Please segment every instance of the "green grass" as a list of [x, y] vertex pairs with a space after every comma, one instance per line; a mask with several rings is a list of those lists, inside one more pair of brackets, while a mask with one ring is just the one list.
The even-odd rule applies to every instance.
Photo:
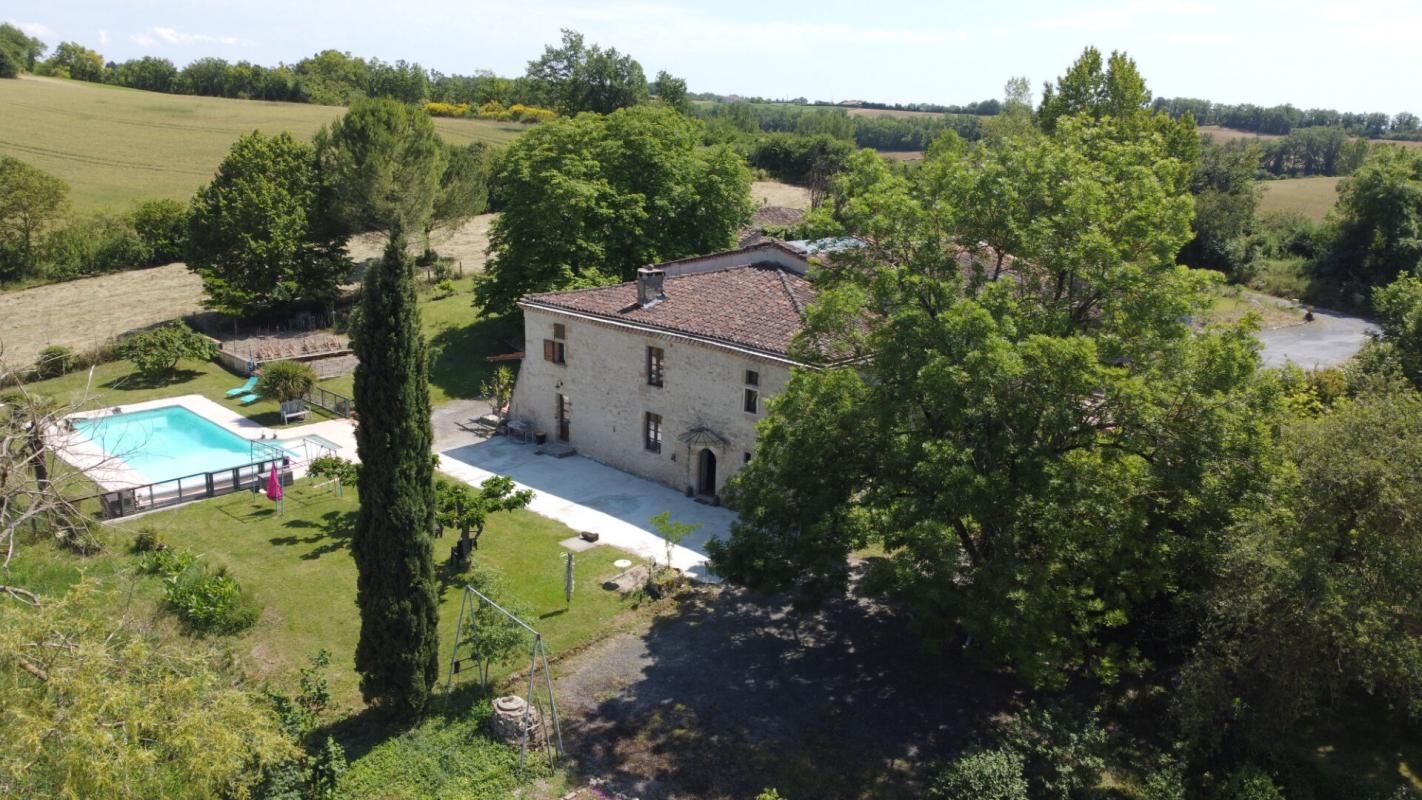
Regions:
[[1305, 271], [1306, 260], [1301, 258], [1290, 258], [1286, 259], [1265, 259], [1249, 283], [1251, 288], [1278, 297], [1293, 299], [1306, 299], [1310, 297], [1310, 280]]
[[[142, 528], [157, 530], [167, 544], [201, 553], [214, 567], [225, 566], [264, 610], [258, 625], [231, 641], [257, 676], [283, 682], [321, 648], [334, 654], [330, 674], [334, 696], [343, 707], [354, 710], [361, 705], [351, 659], [359, 633], [359, 616], [355, 604], [356, 569], [348, 546], [358, 507], [356, 492], [349, 487], [342, 498], [303, 480], [290, 488], [282, 514], [266, 498], [242, 493], [201, 501], [113, 526], [108, 555], [86, 560], [84, 569], [112, 571], [122, 568], [130, 538]], [[604, 545], [577, 555], [575, 596], [570, 606], [564, 604], [560, 540], [577, 534], [561, 523], [524, 511], [492, 516], [474, 560], [501, 573], [511, 596], [531, 611], [530, 623], [544, 635], [552, 658], [606, 636], [628, 609], [615, 593], [601, 589], [601, 580], [620, 571], [611, 564], [626, 554]], [[443, 681], [462, 594], [463, 576], [443, 566], [455, 533], [436, 541], [436, 559], [440, 566], [441, 617], [440, 632], [441, 677]], [[66, 556], [59, 565], [27, 564], [23, 568], [47, 586], [61, 586], [71, 577]], [[160, 589], [156, 579], [145, 579], [146, 592], [156, 597]], [[628, 623], [637, 615], [627, 612]]]
[[[122, 211], [143, 200], [167, 198], [185, 201], [201, 186], [208, 182], [235, 139], [256, 129], [269, 134], [285, 131], [304, 139], [345, 112], [339, 107], [161, 94], [58, 79], [28, 78], [0, 81], [0, 154], [17, 157], [70, 183], [73, 208], [79, 212]], [[433, 122], [444, 139], [457, 144], [479, 141], [503, 145], [528, 128], [516, 123], [438, 118]]]
[[1336, 177], [1307, 177], [1303, 178], [1263, 181], [1259, 183], [1264, 191], [1257, 210], [1260, 214], [1283, 211], [1297, 211], [1320, 223], [1337, 202], [1337, 187], [1342, 178]]

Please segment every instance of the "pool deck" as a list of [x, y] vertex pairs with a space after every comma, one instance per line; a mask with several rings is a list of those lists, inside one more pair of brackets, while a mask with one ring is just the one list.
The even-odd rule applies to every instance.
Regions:
[[[261, 425], [242, 415], [237, 407], [223, 404], [201, 395], [193, 394], [129, 404], [73, 414], [67, 420], [100, 418], [117, 413], [130, 413], [171, 406], [180, 406], [244, 439], [251, 441], [267, 440], [292, 441], [316, 435], [339, 447], [335, 455], [358, 462], [354, 433], [354, 423], [349, 420], [334, 419], [294, 426], [273, 428]], [[120, 459], [105, 453], [99, 445], [79, 432], [55, 427], [48, 432], [51, 449], [66, 462], [83, 471], [104, 489], [115, 490], [153, 483], [152, 479], [131, 468]], [[303, 477], [306, 467], [298, 462], [293, 469], [294, 477]]]

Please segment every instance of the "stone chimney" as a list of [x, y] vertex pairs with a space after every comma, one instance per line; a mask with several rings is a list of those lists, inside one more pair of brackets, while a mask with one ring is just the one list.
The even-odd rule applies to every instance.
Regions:
[[661, 269], [651, 266], [639, 268], [637, 275], [638, 305], [646, 307], [666, 298], [664, 291], [665, 272]]

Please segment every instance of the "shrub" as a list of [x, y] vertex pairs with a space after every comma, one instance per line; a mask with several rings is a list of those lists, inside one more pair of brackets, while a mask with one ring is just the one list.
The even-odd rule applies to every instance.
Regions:
[[134, 336], [125, 342], [122, 348], [123, 356], [132, 361], [140, 373], [147, 378], [152, 379], [171, 373], [182, 358], [208, 360], [213, 357], [214, 347], [210, 340], [180, 322], [175, 321]]
[[165, 578], [164, 600], [191, 629], [204, 633], [237, 633], [256, 623], [259, 610], [249, 597], [244, 595], [238, 582], [222, 569], [212, 573], [200, 564], [192, 564], [182, 572]]
[[354, 486], [358, 478], [358, 465], [351, 461], [334, 455], [324, 455], [311, 460], [308, 470], [310, 476], [318, 478], [339, 478], [343, 485]]
[[958, 758], [939, 775], [930, 788], [929, 796], [937, 800], [1025, 800], [1029, 797], [1027, 781], [1024, 776], [1024, 762], [1020, 755], [1005, 749], [974, 751]]
[[56, 345], [51, 345], [42, 350], [35, 364], [34, 371], [37, 378], [42, 379], [57, 377], [73, 371], [77, 366], [78, 359], [74, 351], [67, 347]]
[[1087, 710], [1071, 704], [1051, 704], [1042, 706], [1033, 705], [1012, 720], [1002, 736], [1002, 745], [1022, 757], [1033, 797], [1066, 799], [1076, 793], [1095, 785], [1105, 767], [1104, 752], [1106, 737], [1094, 710]]
[[318, 379], [314, 371], [307, 363], [292, 361], [280, 361], [263, 365], [256, 391], [260, 394], [283, 402], [303, 397], [311, 391]]
[[168, 549], [163, 540], [162, 535], [151, 527], [144, 527], [139, 530], [131, 546], [131, 551], [135, 553], [145, 553]]
[[150, 550], [140, 552], [138, 563], [140, 571], [146, 574], [154, 574], [166, 577], [175, 576], [184, 572], [196, 562], [198, 556], [189, 550], [166, 547], [160, 548], [156, 547]]
[[41, 255], [45, 276], [52, 279], [66, 279], [129, 269], [147, 265], [147, 252], [139, 236], [127, 218], [115, 215], [99, 214], [75, 220], [50, 232], [44, 239]]
[[1219, 800], [1284, 800], [1285, 796], [1269, 775], [1254, 765], [1245, 765], [1231, 773], [1220, 788], [1217, 796]]
[[142, 202], [129, 214], [129, 220], [143, 248], [145, 265], [160, 265], [182, 260], [187, 243], [188, 209], [184, 204], [169, 199]]
[[443, 280], [435, 285], [433, 293], [433, 299], [445, 299], [454, 295], [456, 291], [454, 283], [449, 280]]

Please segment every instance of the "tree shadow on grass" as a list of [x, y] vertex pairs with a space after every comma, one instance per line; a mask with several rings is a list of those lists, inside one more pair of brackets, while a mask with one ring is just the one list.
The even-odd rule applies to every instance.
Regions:
[[367, 707], [356, 713], [318, 728], [312, 735], [312, 741], [323, 741], [328, 734], [343, 745], [348, 761], [353, 762], [369, 753], [373, 748], [422, 724], [456, 723], [465, 720], [479, 703], [493, 696], [475, 681], [458, 684], [448, 693], [443, 691], [444, 685], [442, 681], [431, 694], [427, 711], [423, 719], [412, 723], [392, 717], [375, 708]]
[[146, 390], [177, 386], [194, 380], [204, 374], [196, 370], [179, 368], [165, 374], [154, 376], [148, 376], [138, 372], [130, 373], [101, 384], [102, 388], [118, 391], [135, 390]]
[[303, 560], [316, 560], [327, 554], [348, 549], [358, 512], [352, 511], [331, 510], [322, 515], [320, 524], [302, 519], [294, 519], [284, 523], [285, 527], [295, 529], [306, 529], [319, 528], [319, 532], [306, 535], [290, 535], [273, 537], [268, 540], [273, 545], [286, 546], [316, 544], [317, 546], [299, 556]]
[[429, 339], [431, 358], [429, 377], [430, 383], [438, 387], [447, 395], [454, 398], [473, 398], [479, 396], [482, 383], [494, 372], [495, 365], [487, 361], [487, 357], [507, 351], [506, 342], [518, 345], [522, 337], [521, 320], [515, 313], [501, 316], [481, 318], [465, 326], [442, 330]]

